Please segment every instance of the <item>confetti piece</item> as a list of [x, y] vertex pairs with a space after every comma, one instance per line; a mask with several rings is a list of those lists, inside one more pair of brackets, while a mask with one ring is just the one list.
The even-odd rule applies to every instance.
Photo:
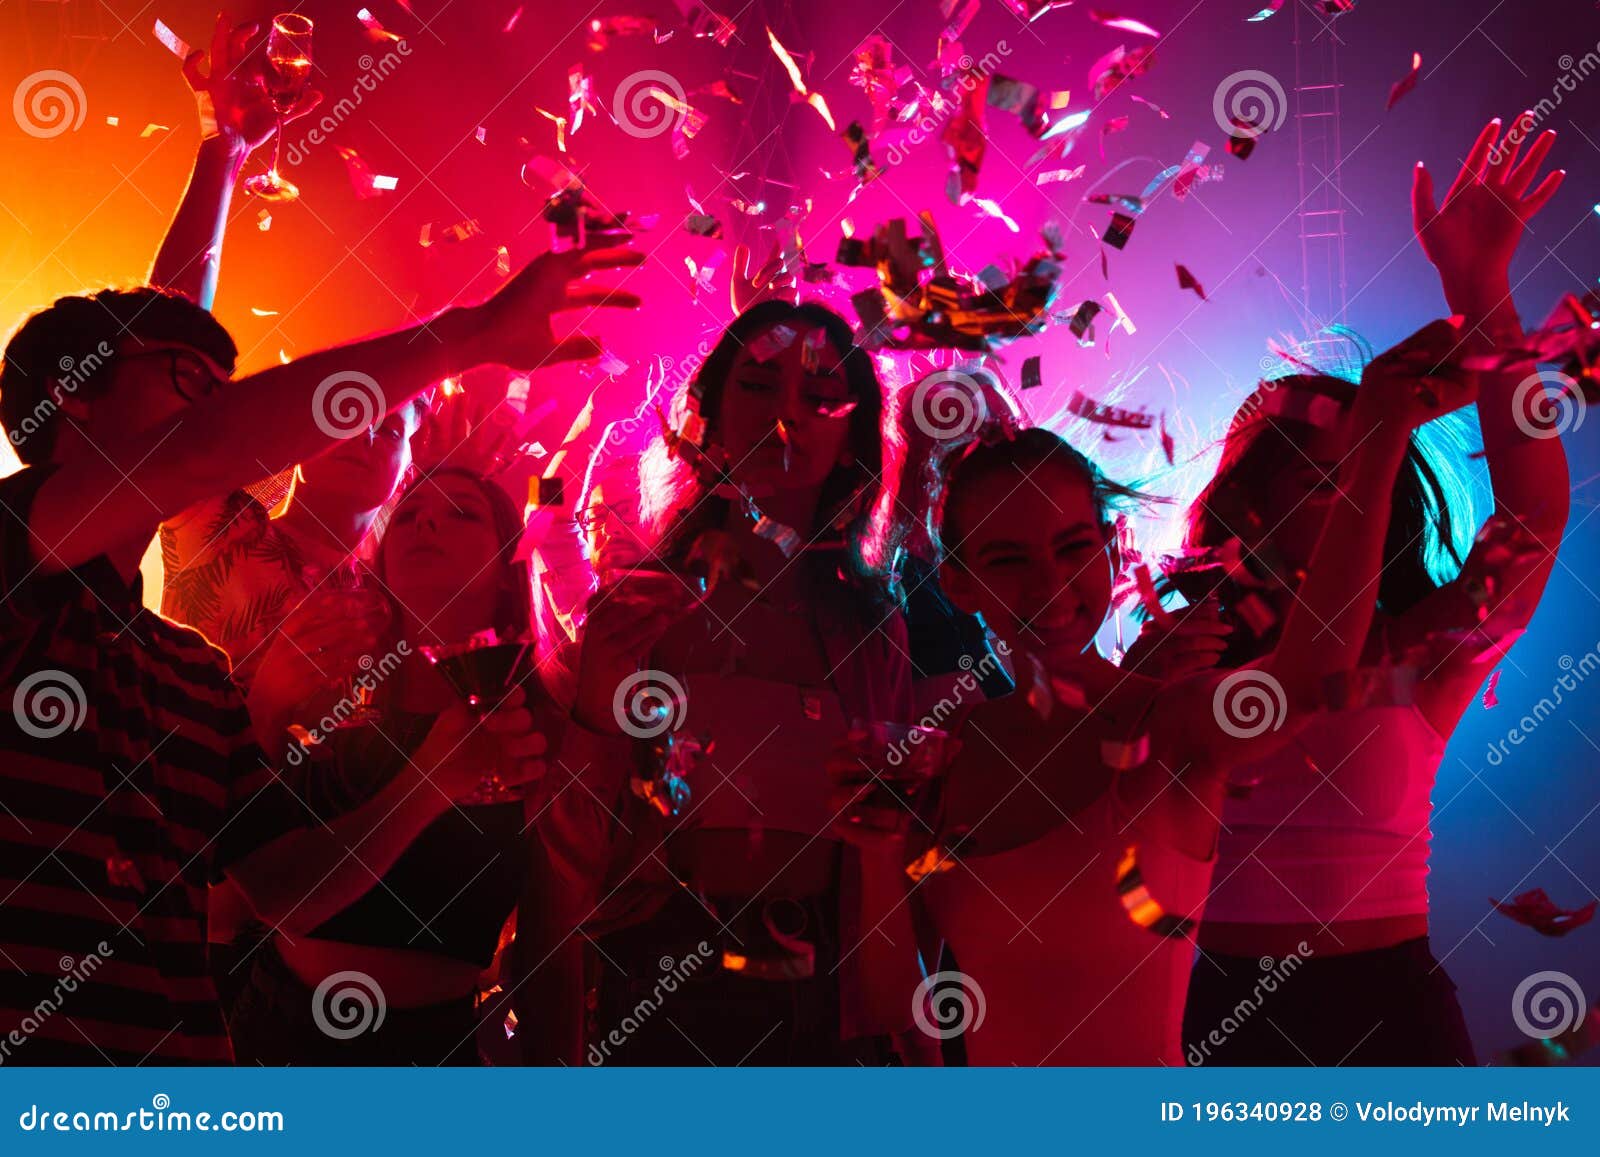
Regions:
[[194, 50], [161, 20], [157, 19], [154, 25], [154, 34], [159, 42], [175, 55], [180, 60], [186, 61]]
[[1114, 293], [1108, 291], [1105, 296], [1115, 314], [1115, 320], [1112, 329], [1122, 328], [1131, 336], [1137, 332], [1131, 319], [1122, 308]]
[[372, 179], [372, 186], [374, 190], [381, 191], [392, 191], [397, 188], [398, 178], [394, 176], [374, 175]]
[[1175, 465], [1175, 440], [1167, 429], [1165, 412], [1161, 414], [1159, 434], [1162, 449], [1169, 466]]
[[372, 39], [380, 41], [400, 42], [403, 38], [397, 34], [385, 28], [377, 18], [366, 8], [360, 8], [355, 16]]
[[278, 316], [280, 312], [273, 310], [267, 310], [252, 306], [250, 311], [253, 316], [262, 317]]
[[1497, 689], [1501, 674], [1501, 668], [1496, 668], [1490, 676], [1482, 698], [1482, 704], [1485, 709], [1491, 709], [1499, 705], [1499, 700], [1497, 694]]
[[497, 273], [502, 276], [508, 276], [511, 271], [510, 257], [508, 247], [504, 245], [497, 246], [496, 267]]
[[1096, 60], [1089, 70], [1089, 84], [1095, 100], [1100, 101], [1126, 80], [1144, 74], [1153, 65], [1154, 49], [1149, 46], [1141, 46], [1130, 50], [1119, 44], [1116, 48]]
[[1102, 762], [1107, 766], [1118, 771], [1125, 771], [1135, 769], [1149, 760], [1149, 740], [1147, 735], [1141, 735], [1130, 741], [1102, 740], [1100, 744]]
[[691, 234], [715, 239], [722, 237], [722, 227], [720, 221], [715, 217], [707, 214], [697, 213], [689, 213], [685, 221], [685, 227]]
[[1206, 300], [1206, 295], [1202, 285], [1184, 265], [1178, 263], [1176, 267], [1179, 289], [1191, 289], [1199, 296], [1202, 301]]
[[1171, 119], [1169, 114], [1165, 109], [1151, 101], [1141, 96], [1133, 95], [1129, 98], [1135, 102], [1144, 105], [1149, 108], [1163, 120]]
[[1160, 35], [1156, 30], [1137, 20], [1123, 17], [1091, 8], [1088, 13], [1090, 21], [1112, 28], [1138, 35], [1142, 35], [1159, 39]]
[[1105, 244], [1120, 250], [1125, 248], [1135, 224], [1135, 220], [1132, 216], [1119, 212], [1114, 212], [1113, 217], [1102, 239]]
[[1422, 58], [1419, 52], [1414, 52], [1412, 67], [1408, 74], [1392, 85], [1386, 104], [1386, 112], [1393, 108], [1396, 103], [1415, 88], [1419, 78]]
[[397, 178], [376, 175], [353, 148], [346, 146], [338, 146], [337, 151], [344, 162], [350, 183], [358, 199], [367, 199], [381, 192], [396, 188]]
[[1174, 938], [1187, 936], [1195, 925], [1192, 919], [1171, 914], [1152, 896], [1144, 882], [1138, 861], [1138, 845], [1130, 845], [1118, 865], [1116, 875], [1116, 888], [1122, 903], [1130, 918], [1138, 925], [1160, 936]]
[[1592, 900], [1580, 909], [1565, 909], [1557, 906], [1542, 889], [1537, 888], [1518, 895], [1510, 902], [1490, 901], [1498, 911], [1520, 924], [1531, 927], [1543, 935], [1552, 937], [1563, 936], [1574, 929], [1587, 923], [1593, 918], [1600, 903]]
[[270, 211], [263, 209], [258, 212], [257, 228], [263, 232], [270, 230], [272, 219]]
[[523, 14], [524, 8], [520, 5], [514, 11], [503, 27], [503, 34], [509, 34], [514, 30]]
[[1042, 383], [1041, 358], [1038, 354], [1025, 359], [1021, 369], [1021, 390], [1027, 390], [1039, 387]]
[[106, 116], [106, 123], [108, 126], [115, 127], [119, 126], [120, 122], [120, 118], [116, 116]]
[[1016, 221], [1006, 214], [1001, 208], [998, 203], [990, 199], [974, 197], [971, 202], [988, 216], [996, 219], [1003, 223], [1012, 233], [1020, 233], [1020, 228]]
[[1097, 424], [1116, 428], [1149, 429], [1155, 420], [1145, 411], [1133, 411], [1099, 403], [1083, 394], [1081, 390], [1075, 390], [1067, 405], [1068, 411], [1086, 420]]
[[1268, 7], [1261, 9], [1255, 14], [1247, 18], [1247, 22], [1261, 22], [1266, 20], [1277, 13], [1282, 7], [1284, 0], [1272, 0]]
[[1073, 169], [1058, 169], [1042, 172], [1037, 179], [1036, 184], [1040, 186], [1053, 183], [1062, 183], [1077, 179], [1083, 175], [1086, 169], [1086, 165], [1080, 165]]
[[147, 124], [140, 134], [141, 139], [149, 138], [157, 132], [166, 131], [170, 131], [170, 126], [162, 124], [157, 124], [152, 122]]
[[1086, 300], [1080, 304], [1069, 322], [1069, 328], [1080, 343], [1084, 343], [1085, 335], [1088, 334], [1087, 344], [1093, 344], [1093, 321], [1104, 307], [1096, 300]]
[[1133, 575], [1142, 606], [1156, 624], [1163, 629], [1170, 629], [1174, 624], [1174, 616], [1163, 607], [1148, 564], [1140, 562], [1133, 569]]
[[796, 92], [802, 96], [806, 96], [807, 90], [797, 63], [789, 52], [778, 39], [769, 26], [766, 30], [772, 51], [786, 71]]
[[1238, 117], [1232, 117], [1231, 122], [1236, 131], [1229, 136], [1228, 152], [1241, 161], [1248, 159], [1255, 147], [1257, 139], [1263, 131], [1257, 126]]
[[1016, 14], [1025, 18], [1030, 23], [1039, 18], [1054, 8], [1071, 6], [1072, 0], [1004, 0], [1007, 4]]

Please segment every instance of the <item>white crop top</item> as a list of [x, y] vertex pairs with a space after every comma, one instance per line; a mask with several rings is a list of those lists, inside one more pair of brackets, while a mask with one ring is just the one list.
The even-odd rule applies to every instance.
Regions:
[[[1127, 848], [1137, 846], [1137, 865], [1148, 895], [1169, 914], [1200, 920], [1215, 861], [1194, 859], [1144, 836], [1111, 790], [1035, 841], [993, 854], [963, 854], [953, 869], [927, 877], [922, 886], [935, 926], [954, 954], [967, 1004], [965, 1045], [971, 1065], [1183, 1065], [1180, 1024], [1195, 951], [1188, 936], [1163, 937], [1135, 922], [1117, 884]], [[936, 1014], [940, 1008], [942, 985], [931, 992]], [[952, 991], [944, 1001], [964, 999]]]
[[1263, 761], [1234, 771], [1231, 779], [1259, 781], [1244, 796], [1226, 800], [1213, 890], [1206, 905], [1209, 920], [1245, 923], [1324, 923], [1428, 913], [1426, 881], [1430, 843], [1431, 791], [1447, 744], [1414, 706], [1360, 709], [1330, 714], [1311, 723], [1292, 744]]

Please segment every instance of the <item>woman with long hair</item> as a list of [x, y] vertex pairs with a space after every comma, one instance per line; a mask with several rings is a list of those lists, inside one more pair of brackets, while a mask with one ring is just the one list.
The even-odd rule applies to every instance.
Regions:
[[532, 729], [541, 696], [534, 681], [512, 687], [477, 716], [422, 649], [463, 643], [492, 629], [503, 639], [526, 639], [530, 626], [527, 566], [514, 560], [523, 522], [511, 499], [494, 483], [465, 469], [438, 468], [407, 486], [375, 558], [374, 578], [393, 608], [392, 626], [367, 677], [375, 721], [335, 726], [289, 748], [278, 805], [296, 809], [303, 824], [325, 823], [392, 795], [394, 807], [378, 814], [367, 835], [348, 850], [369, 876], [365, 894], [342, 907], [329, 903], [319, 886], [318, 865], [284, 861], [264, 867], [304, 884], [304, 897], [259, 952], [229, 1021], [240, 1064], [476, 1064], [474, 999], [527, 877], [527, 831], [538, 810], [533, 798], [484, 790], [486, 779], [510, 786], [531, 784], [543, 773], [544, 736]]
[[[1414, 438], [1390, 498], [1375, 619], [1360, 648], [1368, 677], [1344, 695], [1344, 710], [1317, 721], [1289, 746], [1235, 771], [1190, 990], [1185, 1035], [1191, 1062], [1233, 1064], [1471, 1064], [1475, 1057], [1452, 983], [1430, 950], [1427, 883], [1432, 788], [1449, 738], [1480, 685], [1530, 619], [1549, 575], [1568, 515], [1568, 477], [1561, 443], [1539, 419], [1542, 382], [1534, 397], [1521, 373], [1484, 373], [1477, 408], [1496, 509], [1462, 562], [1452, 543], [1460, 510]], [[1309, 549], [1331, 495], [1327, 479], [1350, 446], [1325, 434], [1365, 393], [1338, 379], [1306, 375], [1265, 386], [1245, 404], [1227, 437], [1218, 471], [1191, 509], [1187, 544], [1196, 552], [1237, 552], [1279, 575], [1246, 591], [1228, 581], [1218, 587], [1222, 616], [1234, 629], [1208, 660], [1228, 667], [1251, 663], [1269, 646], [1280, 622], [1315, 577]], [[1413, 198], [1418, 236], [1464, 326], [1463, 350], [1487, 363], [1522, 344], [1506, 271], [1524, 226], [1560, 185], [1560, 172], [1532, 186], [1555, 135], [1547, 131], [1519, 158], [1518, 136], [1500, 142], [1498, 119], [1482, 132], [1439, 210], [1427, 171], [1418, 165]], [[1252, 1018], [1225, 1034], [1221, 1023], [1261, 980], [1260, 959], [1305, 958], [1273, 1002], [1271, 1018]], [[1138, 657], [1149, 671], [1164, 668], [1160, 645]]]
[[[1468, 400], [1469, 390], [1450, 373], [1419, 391], [1413, 365], [1439, 366], [1458, 336], [1441, 321], [1379, 360], [1348, 424], [1360, 447], [1339, 470], [1343, 501], [1327, 511], [1313, 569], [1274, 649], [1258, 658], [1242, 686], [1208, 673], [1167, 685], [1117, 668], [1095, 648], [1122, 565], [1115, 513], [1138, 494], [1107, 479], [1094, 463], [1047, 429], [1032, 429], [975, 447], [948, 468], [939, 516], [942, 585], [957, 606], [981, 616], [1014, 656], [1022, 685], [1016, 694], [973, 707], [954, 730], [959, 747], [945, 772], [937, 842], [927, 855], [912, 856], [905, 823], [874, 830], [846, 821], [839, 829], [865, 842], [882, 839], [926, 871], [918, 888], [936, 932], [951, 948], [962, 972], [925, 981], [925, 1029], [941, 1037], [965, 1028], [965, 1053], [972, 1064], [1176, 1064], [1182, 1061], [1179, 1031], [1191, 948], [1187, 937], [1205, 902], [1227, 769], [1282, 745], [1317, 710], [1324, 678], [1353, 667], [1371, 614], [1382, 539], [1367, 516], [1384, 509], [1412, 427]], [[896, 755], [867, 749], [834, 764], [840, 809], [853, 810]], [[1247, 706], [1264, 698], [1272, 708], [1271, 726], [1252, 727]]]
[[[842, 318], [820, 305], [771, 300], [751, 307], [732, 322], [705, 360], [674, 415], [678, 425], [646, 452], [641, 469], [642, 519], [655, 538], [648, 571], [603, 575], [582, 635], [574, 730], [601, 744], [590, 762], [609, 768], [622, 809], [610, 829], [619, 836], [591, 927], [601, 967], [588, 1056], [592, 1063], [837, 1063], [877, 1056], [881, 1036], [909, 1025], [909, 1008], [896, 988], [892, 1008], [873, 1002], [881, 965], [915, 976], [915, 955], [895, 866], [849, 850], [832, 834], [825, 760], [854, 720], [908, 722], [910, 706], [904, 630], [882, 576], [872, 517], [883, 498], [883, 399], [874, 367]], [[663, 983], [671, 994], [659, 1016], [639, 1018], [640, 1002], [661, 1002]], [[881, 921], [889, 936], [863, 937]]]

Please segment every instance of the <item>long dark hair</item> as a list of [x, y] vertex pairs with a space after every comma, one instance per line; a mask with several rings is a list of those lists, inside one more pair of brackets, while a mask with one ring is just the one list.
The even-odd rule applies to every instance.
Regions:
[[[1334, 399], [1343, 410], [1353, 404], [1356, 386], [1340, 377], [1297, 374], [1263, 383], [1236, 411], [1215, 474], [1189, 509], [1186, 544], [1190, 549], [1219, 547], [1235, 536], [1217, 512], [1252, 506], [1288, 470], [1306, 461], [1302, 445], [1316, 427], [1306, 421], [1262, 413], [1263, 398], [1280, 390], [1300, 390]], [[1430, 557], [1440, 553], [1458, 569], [1461, 563], [1446, 485], [1414, 431], [1394, 485], [1379, 585], [1378, 608], [1387, 615], [1402, 614], [1439, 587], [1430, 567]]]
[[[845, 515], [853, 516], [845, 529], [846, 563], [842, 569], [829, 551], [816, 553], [818, 578], [828, 581], [841, 569], [853, 587], [868, 592], [875, 602], [885, 591], [878, 525], [884, 502], [885, 441], [883, 392], [871, 357], [855, 344], [852, 329], [841, 316], [819, 303], [795, 304], [777, 298], [756, 304], [739, 315], [726, 328], [704, 360], [685, 394], [693, 394], [710, 443], [717, 440], [721, 402], [738, 352], [759, 332], [780, 323], [795, 322], [822, 330], [841, 359], [841, 368], [856, 405], [848, 416], [847, 443], [854, 461], [834, 468], [822, 483], [815, 526], [823, 527]], [[725, 524], [731, 500], [711, 495], [682, 460], [668, 458], [663, 440], [657, 438], [641, 460], [641, 514], [659, 539], [658, 553], [670, 563], [681, 565], [701, 532]], [[687, 403], [680, 397], [674, 413], [680, 419]]]

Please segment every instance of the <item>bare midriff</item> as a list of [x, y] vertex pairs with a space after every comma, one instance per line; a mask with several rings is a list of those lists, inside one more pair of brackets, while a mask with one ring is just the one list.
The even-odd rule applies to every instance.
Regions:
[[1428, 935], [1428, 916], [1420, 913], [1396, 916], [1337, 922], [1326, 925], [1315, 923], [1259, 923], [1203, 921], [1199, 930], [1198, 943], [1202, 950], [1232, 956], [1285, 956], [1291, 953], [1305, 955], [1336, 956], [1385, 948]]

